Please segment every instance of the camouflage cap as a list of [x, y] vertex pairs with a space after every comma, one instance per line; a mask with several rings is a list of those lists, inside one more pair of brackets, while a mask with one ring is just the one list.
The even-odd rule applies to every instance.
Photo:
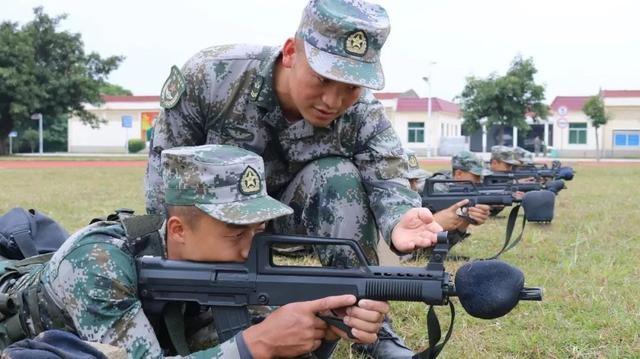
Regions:
[[429, 177], [429, 173], [426, 171], [420, 168], [419, 163], [415, 154], [414, 150], [404, 149], [407, 156], [408, 164], [408, 179], [412, 179], [417, 178], [415, 179], [425, 178]]
[[514, 150], [516, 158], [519, 161], [524, 165], [529, 165], [534, 164], [534, 154], [531, 152], [521, 147], [516, 147]]
[[389, 19], [385, 10], [381, 6], [358, 0], [311, 0], [305, 8], [302, 17], [296, 36], [304, 41], [306, 57], [311, 68], [320, 75], [333, 80], [379, 90], [384, 87], [384, 77], [380, 60], [381, 49], [390, 31]]
[[480, 157], [473, 153], [465, 150], [460, 152], [452, 157], [452, 168], [455, 172], [456, 169], [471, 173], [480, 176], [484, 176], [491, 175], [493, 172], [486, 168], [484, 162]]
[[491, 147], [491, 159], [501, 161], [513, 165], [520, 165], [521, 163], [517, 158], [514, 149], [510, 147], [498, 145]]
[[292, 209], [267, 195], [263, 161], [261, 157], [249, 151], [237, 147], [225, 145], [205, 145], [192, 147], [180, 147], [164, 150], [161, 155], [162, 175], [165, 191], [165, 202], [169, 205], [193, 205], [216, 219], [227, 223], [242, 224], [257, 223], [293, 213]]

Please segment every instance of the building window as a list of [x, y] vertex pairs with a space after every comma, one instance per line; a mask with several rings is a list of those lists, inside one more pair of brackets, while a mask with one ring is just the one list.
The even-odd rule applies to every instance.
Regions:
[[587, 144], [587, 123], [569, 123], [569, 144]]
[[411, 143], [424, 143], [424, 122], [409, 122], [408, 125], [408, 142]]
[[640, 147], [640, 130], [634, 131], [614, 131], [614, 145], [617, 147]]

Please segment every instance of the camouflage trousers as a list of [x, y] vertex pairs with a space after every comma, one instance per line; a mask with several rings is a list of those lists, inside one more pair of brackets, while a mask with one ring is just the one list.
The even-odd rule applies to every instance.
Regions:
[[[272, 221], [271, 229], [274, 233], [308, 235], [323, 237], [356, 239], [362, 246], [369, 261], [374, 264], [378, 263], [376, 249], [379, 238], [376, 223], [370, 208], [367, 194], [362, 184], [359, 169], [349, 160], [342, 157], [327, 157], [310, 162], [300, 171], [280, 194], [275, 196], [294, 210], [292, 215], [278, 218]], [[325, 246], [315, 249], [323, 264], [334, 263], [337, 259], [345, 254], [341, 246]]]

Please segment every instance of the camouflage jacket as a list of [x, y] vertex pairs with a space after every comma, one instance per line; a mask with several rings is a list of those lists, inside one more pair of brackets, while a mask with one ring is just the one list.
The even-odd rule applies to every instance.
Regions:
[[170, 108], [165, 108], [155, 124], [145, 183], [147, 211], [154, 214], [162, 211], [162, 183], [160, 161], [160, 152], [171, 147], [210, 144], [227, 144], [239, 146], [261, 155], [265, 162], [268, 193], [276, 197], [288, 182], [310, 161], [329, 156], [339, 156], [351, 159], [360, 171], [364, 187], [368, 194], [370, 206], [384, 237], [388, 241], [393, 228], [403, 214], [411, 208], [420, 207], [420, 197], [410, 189], [406, 177], [408, 167], [400, 141], [386, 116], [382, 104], [366, 89], [357, 102], [327, 128], [315, 128], [302, 119], [291, 124], [285, 119], [272, 84], [274, 66], [280, 55], [279, 48], [241, 45], [229, 45], [212, 47], [199, 52], [186, 63], [181, 71], [185, 88], [178, 101]]
[[[148, 318], [144, 314], [141, 303], [137, 296], [137, 274], [134, 257], [126, 243], [126, 236], [122, 225], [116, 222], [98, 222], [77, 232], [66, 241], [47, 264], [21, 277], [11, 289], [12, 292], [33, 288], [37, 289], [39, 320], [32, 318], [31, 313], [22, 313], [27, 320], [29, 335], [34, 336], [47, 329], [62, 328], [74, 332], [83, 340], [105, 343], [125, 348], [130, 358], [163, 358], [163, 352]], [[188, 358], [241, 358], [240, 352], [247, 348], [237, 342], [237, 336], [225, 342], [205, 350], [192, 353]]]

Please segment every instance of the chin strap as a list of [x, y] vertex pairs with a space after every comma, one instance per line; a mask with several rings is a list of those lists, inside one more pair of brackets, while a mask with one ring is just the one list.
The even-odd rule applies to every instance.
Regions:
[[455, 315], [455, 308], [452, 302], [448, 302], [451, 313], [451, 321], [444, 339], [440, 344], [441, 332], [440, 324], [433, 306], [430, 306], [427, 314], [427, 332], [429, 344], [429, 347], [423, 351], [414, 355], [411, 359], [431, 359], [435, 358], [439, 355], [450, 338], [453, 330]]

